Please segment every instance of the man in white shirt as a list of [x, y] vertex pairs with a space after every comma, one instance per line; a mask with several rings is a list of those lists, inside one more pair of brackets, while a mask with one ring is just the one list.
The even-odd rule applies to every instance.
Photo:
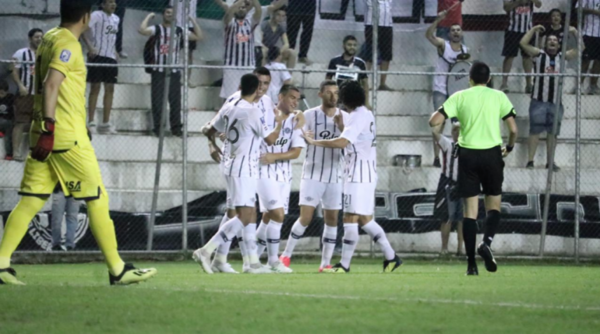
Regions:
[[24, 160], [25, 158], [21, 151], [21, 145], [23, 138], [23, 132], [28, 131], [31, 123], [34, 103], [34, 92], [35, 86], [34, 82], [35, 60], [36, 52], [42, 41], [43, 31], [38, 28], [33, 28], [28, 32], [29, 42], [29, 46], [18, 50], [13, 56], [13, 60], [17, 62], [14, 67], [12, 73], [12, 77], [14, 81], [18, 86], [18, 93], [15, 102], [14, 128], [12, 134], [14, 159], [20, 161]]
[[[321, 263], [318, 272], [332, 268], [330, 263], [337, 240], [338, 213], [342, 208], [343, 174], [343, 153], [341, 148], [325, 148], [310, 145], [308, 147], [303, 167], [302, 178], [300, 186], [300, 216], [293, 226], [285, 250], [279, 259], [284, 265], [289, 266], [294, 249], [299, 240], [304, 234], [307, 227], [312, 221], [316, 207], [321, 203], [325, 225], [322, 237], [323, 246]], [[344, 129], [344, 123], [343, 119], [349, 117], [347, 113], [337, 108], [338, 102], [338, 93], [339, 89], [335, 81], [327, 80], [321, 83], [319, 96], [323, 102], [320, 106], [304, 111], [306, 121], [303, 131], [314, 134], [314, 139], [322, 140], [338, 138]]]
[[[216, 148], [215, 137], [217, 133], [225, 133], [228, 144], [221, 153], [223, 161], [222, 171], [226, 177], [228, 193], [227, 208], [235, 207], [237, 215], [221, 226], [215, 236], [209, 240], [205, 246], [196, 250], [193, 254], [194, 260], [198, 262], [206, 273], [213, 274], [210, 256], [222, 244], [229, 241], [241, 231], [246, 226], [250, 224], [255, 215], [255, 198], [258, 174], [259, 149], [257, 143], [263, 140], [270, 145], [274, 144], [279, 136], [282, 126], [282, 118], [276, 118], [276, 125], [274, 130], [270, 132], [260, 111], [254, 103], [259, 85], [258, 77], [252, 73], [242, 76], [241, 83], [241, 98], [226, 104], [209, 124], [201, 130], [205, 134]], [[260, 263], [256, 254], [256, 246], [254, 236], [246, 235], [245, 242], [249, 253], [250, 269], [247, 273], [263, 273], [267, 272]]]
[[[118, 55], [116, 48], [116, 41], [120, 18], [114, 14], [117, 6], [115, 0], [103, 0], [101, 10], [94, 11], [91, 15], [89, 28], [83, 35], [83, 40], [88, 49], [88, 63], [109, 64], [117, 65]], [[114, 87], [117, 82], [118, 72], [118, 67], [114, 66], [108, 67], [101, 67], [89, 66], [87, 77], [87, 81], [91, 84], [89, 96], [88, 109], [88, 125], [91, 132], [96, 131], [96, 125], [95, 118], [97, 102], [100, 92], [101, 84], [104, 83], [103, 116], [103, 121], [98, 127], [98, 133], [105, 133], [112, 134], [117, 133], [115, 129], [110, 123], [110, 114], [112, 109], [114, 92]]]
[[265, 67], [271, 70], [271, 84], [267, 93], [275, 105], [279, 102], [278, 98], [281, 88], [285, 85], [292, 85], [292, 76], [283, 62], [282, 64], [282, 57], [279, 47], [274, 46], [269, 49], [268, 55], [268, 59], [267, 63]]
[[260, 162], [261, 163], [259, 176], [260, 180], [257, 187], [260, 205], [260, 209], [263, 214], [261, 225], [257, 228], [258, 252], [259, 258], [266, 247], [268, 255], [268, 264], [273, 272], [282, 273], [291, 273], [292, 270], [279, 261], [279, 252], [280, 236], [285, 214], [288, 212], [289, 200], [292, 178], [292, 169], [291, 160], [297, 159], [306, 144], [302, 136], [302, 131], [295, 128], [297, 123], [294, 112], [297, 107], [301, 95], [299, 89], [291, 85], [284, 85], [279, 94], [280, 101], [275, 112], [280, 113], [283, 119], [282, 130], [275, 144], [269, 147], [266, 152], [261, 155]]
[[315, 140], [312, 134], [306, 133], [304, 137], [309, 145], [320, 147], [345, 149], [345, 176], [343, 205], [344, 209], [344, 235], [341, 261], [330, 269], [323, 270], [323, 272], [338, 273], [346, 273], [350, 271], [350, 263], [359, 239], [358, 225], [373, 238], [374, 242], [378, 243], [384, 255], [384, 272], [392, 272], [403, 263], [395, 253], [390, 244], [383, 229], [374, 219], [375, 193], [377, 182], [376, 151], [376, 129], [375, 120], [372, 112], [365, 107], [366, 99], [365, 92], [359, 83], [355, 81], [350, 81], [341, 88], [340, 98], [347, 110], [349, 117], [339, 138], [320, 140]]

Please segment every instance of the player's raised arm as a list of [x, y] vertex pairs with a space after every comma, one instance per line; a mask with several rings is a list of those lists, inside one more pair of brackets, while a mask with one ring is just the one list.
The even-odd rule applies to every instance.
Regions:
[[540, 53], [540, 49], [536, 47], [529, 44], [536, 32], [544, 33], [545, 29], [542, 25], [537, 25], [528, 31], [523, 37], [520, 42], [520, 46], [529, 56], [533, 57], [537, 57]]
[[446, 17], [447, 13], [447, 11], [443, 10], [445, 11], [440, 12], [437, 17], [434, 21], [428, 28], [425, 35], [426, 39], [434, 46], [441, 50], [441, 52], [443, 52], [445, 47], [445, 41], [441, 38], [435, 36], [435, 32], [440, 21], [441, 21]]
[[200, 27], [196, 19], [192, 16], [190, 16], [189, 19], [193, 26], [193, 31], [189, 36], [189, 40], [192, 41], [201, 41], [205, 38]]
[[148, 26], [150, 20], [155, 17], [155, 13], [151, 13], [146, 16], [146, 17], [142, 22], [138, 30], [139, 33], [145, 36], [150, 36], [154, 34], [155, 32], [149, 27]]
[[241, 7], [245, 5], [246, 0], [239, 0], [234, 3], [234, 4], [227, 8], [227, 9], [223, 18], [223, 21], [226, 26], [229, 24], [234, 17], [236, 11], [238, 11]]
[[[571, 49], [570, 49], [566, 52], [565, 57], [566, 60], [570, 60], [574, 59], [578, 56], [579, 52], [578, 47], [579, 43], [575, 43], [575, 47]], [[574, 27], [570, 27], [569, 30], [570, 33], [573, 34], [578, 42], [581, 37], [578, 33], [577, 29]], [[582, 48], [581, 52], [585, 51], [585, 45], [582, 41], [582, 44], [581, 42]]]

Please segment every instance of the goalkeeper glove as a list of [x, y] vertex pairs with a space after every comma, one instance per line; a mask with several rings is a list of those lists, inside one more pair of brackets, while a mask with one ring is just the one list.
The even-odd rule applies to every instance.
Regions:
[[49, 117], [45, 117], [42, 122], [41, 127], [41, 134], [38, 140], [36, 145], [33, 149], [31, 155], [32, 158], [42, 162], [46, 160], [51, 153], [53, 149], [54, 143], [54, 138], [55, 120]]

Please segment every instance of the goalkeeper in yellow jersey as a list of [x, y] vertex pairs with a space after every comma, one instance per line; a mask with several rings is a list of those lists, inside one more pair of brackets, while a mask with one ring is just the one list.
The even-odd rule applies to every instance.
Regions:
[[0, 284], [24, 284], [17, 279], [16, 272], [10, 266], [11, 256], [23, 238], [30, 222], [48, 199], [58, 182], [66, 195], [86, 201], [90, 220], [90, 228], [105, 258], [108, 267], [110, 284], [122, 285], [144, 281], [157, 274], [155, 269], [136, 269], [133, 265], [124, 263], [118, 254], [116, 237], [113, 223], [109, 215], [109, 202], [108, 195], [102, 181], [100, 170], [86, 127], [85, 91], [86, 87], [86, 69], [79, 38], [88, 27], [93, 0], [60, 0], [61, 24], [46, 33], [36, 55], [35, 74], [35, 100], [33, 121], [30, 132], [30, 141], [31, 153], [27, 158], [20, 191], [21, 199], [10, 215], [6, 224], [3, 238], [0, 244]]

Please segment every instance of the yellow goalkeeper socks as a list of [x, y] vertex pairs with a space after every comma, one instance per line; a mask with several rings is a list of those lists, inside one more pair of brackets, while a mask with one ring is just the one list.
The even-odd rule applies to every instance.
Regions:
[[88, 212], [90, 219], [90, 227], [98, 245], [104, 256], [109, 270], [112, 275], [117, 276], [121, 273], [124, 267], [124, 263], [120, 257], [117, 250], [117, 243], [114, 224], [109, 215], [108, 197], [104, 189], [99, 199], [87, 202]]
[[36, 214], [42, 209], [47, 198], [41, 198], [30, 196], [23, 196], [10, 215], [6, 224], [4, 233], [0, 247], [0, 268], [4, 269], [10, 267], [10, 258], [20, 243], [24, 236], [30, 223]]

